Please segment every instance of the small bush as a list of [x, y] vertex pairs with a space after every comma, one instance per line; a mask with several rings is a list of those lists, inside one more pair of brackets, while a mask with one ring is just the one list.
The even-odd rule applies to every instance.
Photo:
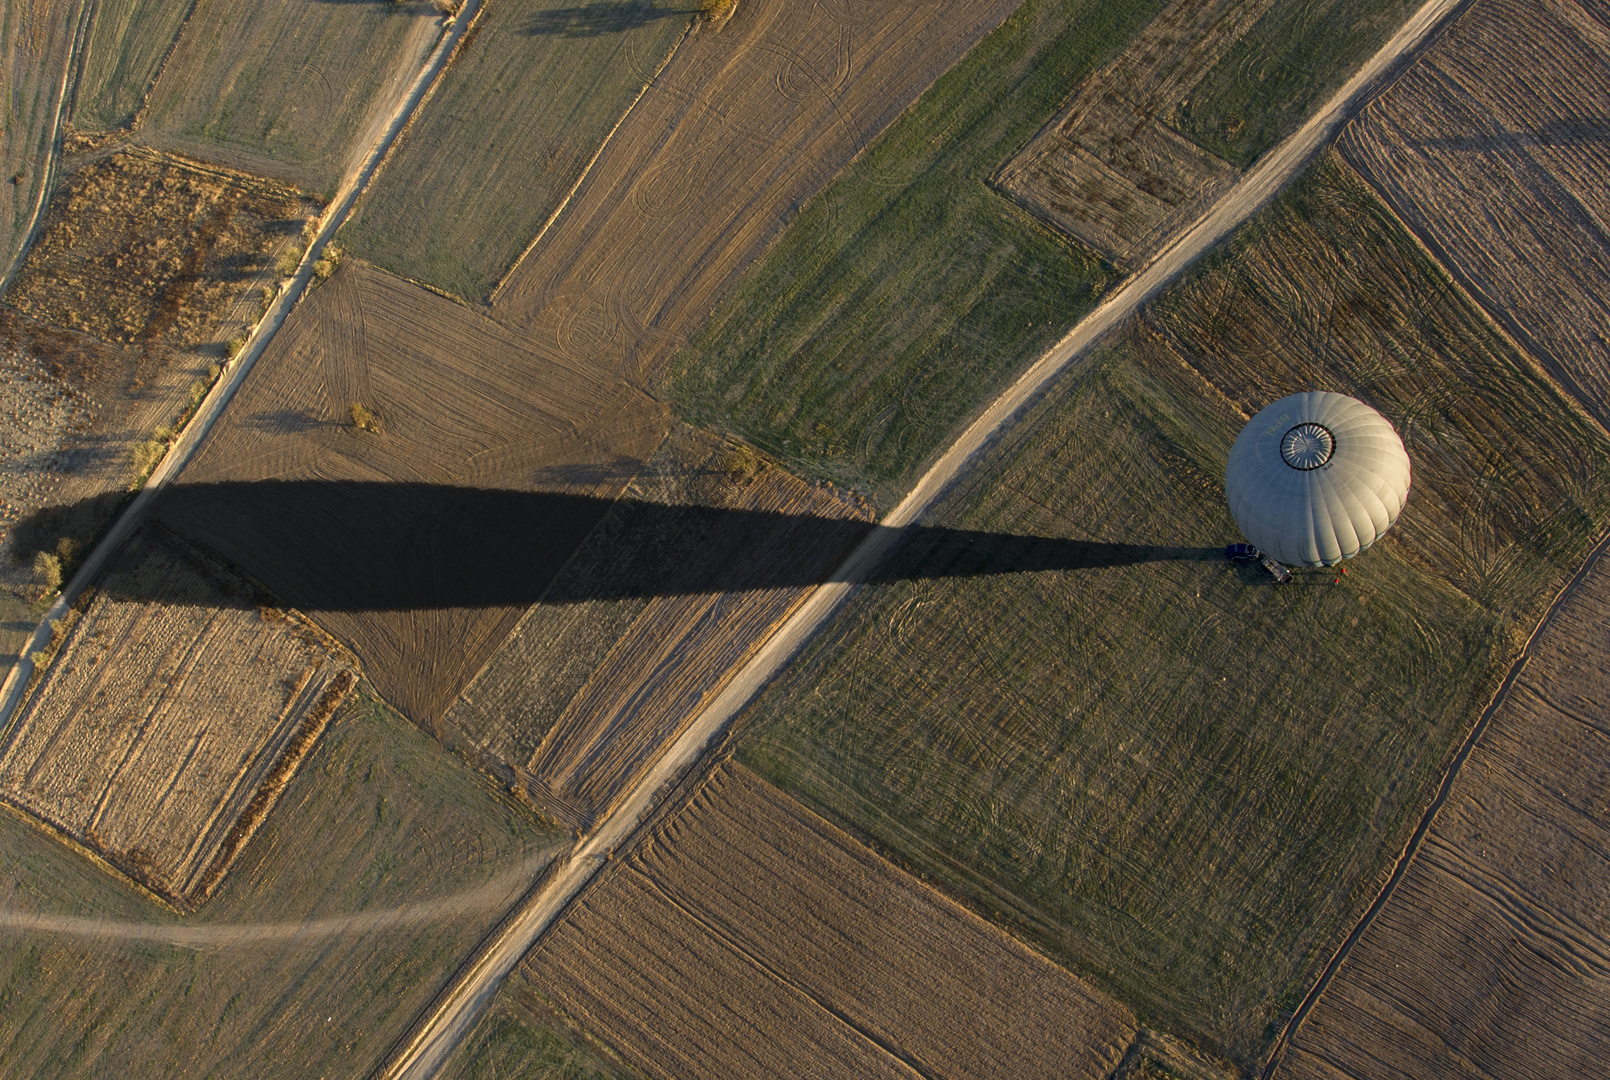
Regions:
[[248, 342], [247, 336], [237, 336], [230, 339], [226, 345], [226, 350], [230, 359], [236, 358], [244, 349]]
[[352, 426], [359, 430], [379, 434], [381, 430], [379, 417], [360, 402], [352, 402], [349, 407], [349, 415]]
[[321, 284], [330, 277], [339, 266], [344, 252], [338, 247], [332, 244], [327, 246], [323, 254], [313, 264], [314, 284]]
[[48, 594], [60, 590], [63, 578], [61, 561], [57, 555], [42, 551], [35, 554], [33, 565], [34, 570]]
[[167, 440], [150, 439], [137, 444], [132, 450], [132, 460], [137, 475], [142, 480], [152, 472], [160, 462], [167, 449]]
[[720, 468], [726, 473], [729, 480], [736, 484], [744, 484], [751, 480], [759, 470], [760, 462], [754, 451], [747, 446], [737, 445], [730, 448], [720, 459]]
[[275, 264], [275, 271], [281, 278], [293, 276], [300, 264], [305, 248], [301, 246], [293, 245], [280, 254]]

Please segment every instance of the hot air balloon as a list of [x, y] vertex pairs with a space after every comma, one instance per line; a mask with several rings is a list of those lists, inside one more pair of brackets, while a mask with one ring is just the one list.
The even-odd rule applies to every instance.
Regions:
[[1411, 483], [1410, 461], [1399, 436], [1386, 418], [1362, 401], [1341, 394], [1319, 391], [1290, 395], [1267, 406], [1249, 421], [1231, 449], [1225, 476], [1226, 493], [1232, 515], [1248, 541], [1283, 564], [1326, 567], [1360, 554], [1385, 533], [1403, 509]]

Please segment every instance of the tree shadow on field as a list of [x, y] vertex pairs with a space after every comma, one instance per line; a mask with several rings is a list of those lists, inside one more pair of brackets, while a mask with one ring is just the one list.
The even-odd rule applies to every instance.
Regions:
[[538, 14], [526, 27], [524, 32], [530, 36], [557, 36], [575, 38], [595, 37], [626, 32], [663, 18], [695, 15], [698, 8], [663, 8], [647, 2], [631, 2], [602, 2], [552, 9]]
[[1535, 130], [1464, 135], [1422, 140], [1420, 145], [1451, 150], [1485, 152], [1533, 147], [1565, 147], [1610, 142], [1610, 118], [1573, 118], [1544, 124]]
[[[1009, 534], [918, 525], [895, 531], [855, 519], [417, 483], [314, 481], [263, 482], [175, 484], [154, 499], [153, 518], [212, 549], [293, 606], [306, 611], [393, 611], [479, 608], [795, 588], [844, 579], [862, 583], [1095, 569], [1167, 561], [1221, 559], [1222, 549], [1093, 542], [1062, 537]], [[894, 533], [888, 554], [851, 578], [841, 577], [838, 568], [855, 545], [879, 533]], [[43, 520], [24, 519], [19, 538], [36, 534], [53, 543]], [[561, 575], [585, 540], [587, 557]]]

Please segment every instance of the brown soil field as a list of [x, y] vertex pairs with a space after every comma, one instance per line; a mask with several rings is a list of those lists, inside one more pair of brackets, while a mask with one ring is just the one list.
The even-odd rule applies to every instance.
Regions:
[[7, 303], [32, 317], [112, 343], [161, 342], [182, 347], [203, 344], [245, 289], [270, 275], [276, 251], [299, 235], [306, 219], [318, 209], [286, 187], [139, 150], [119, 153], [72, 171], [53, 198], [46, 219], [22, 271], [5, 298]]
[[567, 209], [493, 292], [494, 311], [562, 353], [638, 377], [656, 372], [748, 264], [775, 238], [800, 207], [1017, 5], [1014, 0], [959, 4], [914, 0], [875, 5], [744, 0], [720, 31], [700, 30], [686, 40], [590, 169]]
[[816, 528], [820, 520], [862, 521], [866, 513], [829, 489], [809, 485], [706, 434], [681, 425], [626, 490], [622, 499], [447, 714], [445, 728], [487, 765], [511, 772], [531, 795], [575, 825], [584, 826], [600, 815], [807, 595], [807, 586], [779, 587], [768, 582], [779, 565], [798, 578], [827, 573], [846, 552], [855, 532]]
[[1601, 4], [1559, 0], [1479, 0], [1450, 27], [1440, 40], [1343, 134], [1341, 150], [1407, 223], [1498, 320], [1604, 423], [1610, 423], [1610, 341], [1600, 330], [1610, 319], [1610, 152], [1605, 118], [1610, 115], [1610, 15]]
[[[323, 634], [293, 614], [252, 606], [252, 588], [171, 536], [148, 530], [130, 543], [80, 617], [72, 620], [28, 703], [10, 726], [0, 750], [0, 797], [48, 824], [182, 909], [195, 907], [212, 892], [356, 680], [348, 660]], [[130, 601], [119, 595], [149, 589], [155, 576], [168, 599], [161, 603]]]
[[85, 0], [13, 0], [0, 15], [0, 289], [22, 245], [42, 191], [49, 181], [50, 150], [56, 135], [56, 118], [62, 81], [71, 57], [73, 44], [84, 10]]
[[[593, 368], [544, 356], [500, 324], [447, 299], [357, 264], [348, 264], [298, 306], [173, 489], [161, 513], [170, 524], [216, 551], [341, 639], [358, 654], [377, 689], [410, 718], [431, 726], [514, 626], [530, 601], [454, 603], [453, 583], [492, 578], [491, 592], [526, 598], [554, 576], [670, 426], [663, 406]], [[512, 519], [496, 492], [545, 492], [561, 500]], [[351, 418], [355, 402], [377, 417], [376, 430], [360, 429]]]
[[1126, 268], [1138, 266], [1174, 232], [1187, 225], [1231, 185], [1240, 171], [1165, 126], [1166, 119], [1238, 38], [1273, 4], [1273, 0], [1176, 0], [1141, 33], [1121, 57], [1082, 83], [1069, 103], [1026, 148], [1003, 167], [996, 182], [1032, 212]]
[[1610, 862], [1610, 729], [1604, 704], [1610, 697], [1610, 659], [1605, 642], [1604, 613], [1610, 606], [1610, 567], [1601, 558], [1535, 641], [1534, 652], [1466, 763], [1404, 878], [1296, 1034], [1277, 1076], [1321, 1080], [1435, 1077], [1461, 1080], [1599, 1075], [1610, 1056]]
[[581, 898], [523, 963], [523, 972], [565, 1010], [618, 1049], [646, 1077], [761, 1076], [1108, 1077], [1137, 1032], [1129, 1011], [900, 871], [740, 766], [718, 768], [693, 799]]
[[1259, 223], [1149, 310], [1147, 322], [1160, 336], [1160, 348], [1147, 353], [1163, 372], [1180, 364], [1196, 382], [1194, 391], [1227, 403], [1244, 418], [1283, 395], [1318, 386], [1359, 397], [1388, 415], [1403, 437], [1415, 469], [1411, 507], [1391, 533], [1398, 549], [1521, 628], [1534, 625], [1557, 582], [1593, 531], [1597, 515], [1594, 479], [1607, 465], [1603, 434], [1521, 351], [1515, 348], [1407, 234], [1350, 168], [1333, 153]]

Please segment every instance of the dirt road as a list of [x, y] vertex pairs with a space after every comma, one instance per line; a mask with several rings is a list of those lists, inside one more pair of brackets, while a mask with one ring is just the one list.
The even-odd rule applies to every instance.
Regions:
[[143, 490], [105, 533], [42, 619], [0, 688], [0, 731], [9, 724], [33, 672], [31, 654], [44, 648], [50, 637], [52, 622], [63, 617], [71, 603], [101, 574], [110, 558], [145, 520], [154, 497], [173, 480], [201, 444], [312, 280], [314, 264], [351, 212], [357, 200], [379, 168], [389, 150], [423, 100], [479, 11], [482, 0], [467, 1], [383, 126], [382, 135], [342, 183], [289, 286], [282, 290], [260, 322], [250, 341], [203, 402], [187, 428], [154, 471]]
[[[396, 1080], [420, 1080], [435, 1075], [484, 1009], [503, 978], [653, 808], [660, 792], [698, 758], [714, 738], [850, 596], [854, 582], [885, 555], [897, 536], [892, 529], [877, 531], [849, 556], [832, 583], [819, 587], [679, 737], [560, 869], [516, 912], [465, 967], [383, 1074]], [[1377, 54], [1297, 132], [1273, 150], [1173, 245], [1117, 290], [985, 409], [882, 524], [897, 528], [913, 523], [927, 511], [990, 438], [1104, 334], [1119, 325], [1176, 276], [1269, 201], [1320, 150], [1362, 99], [1465, 0], [1429, 0]]]

